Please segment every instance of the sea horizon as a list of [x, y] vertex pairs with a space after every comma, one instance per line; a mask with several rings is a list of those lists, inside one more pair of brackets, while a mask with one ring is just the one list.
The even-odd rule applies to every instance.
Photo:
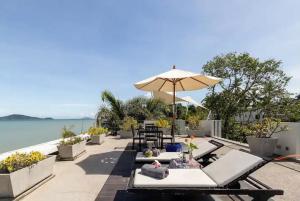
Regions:
[[95, 119], [48, 119], [40, 120], [34, 119], [36, 120], [0, 120], [0, 154], [6, 152], [34, 145], [43, 143], [61, 138], [61, 131], [64, 126], [71, 128], [76, 134], [80, 134], [88, 130], [87, 129], [95, 124]]

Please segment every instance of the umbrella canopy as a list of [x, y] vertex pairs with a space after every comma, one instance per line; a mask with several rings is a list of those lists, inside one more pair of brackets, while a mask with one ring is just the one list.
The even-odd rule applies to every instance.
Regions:
[[222, 79], [216, 77], [208, 76], [203, 75], [187, 71], [180, 70], [175, 68], [173, 65], [173, 69], [164, 73], [157, 75], [136, 83], [135, 87], [141, 90], [148, 91], [156, 91], [173, 92], [174, 90], [174, 82], [175, 84], [175, 91], [187, 91], [196, 90], [212, 86], [218, 83]]
[[[162, 101], [167, 104], [173, 104], [173, 93], [171, 92], [155, 91], [152, 92], [152, 97], [156, 99], [158, 99]], [[177, 96], [175, 96], [175, 102], [188, 102], [182, 98], [181, 98]]]
[[200, 108], [208, 109], [205, 107], [200, 103], [196, 101], [191, 97], [190, 96], [186, 96], [181, 98], [182, 99], [186, 102], [197, 107], [202, 107]]
[[176, 69], [175, 65], [172, 67], [174, 68], [169, 71], [136, 83], [134, 86], [138, 89], [146, 91], [156, 91], [173, 92], [173, 114], [172, 135], [174, 140], [174, 131], [176, 115], [175, 113], [176, 91], [187, 91], [196, 90], [212, 86], [216, 84], [222, 80], [216, 77], [208, 76], [203, 75], [187, 71]]

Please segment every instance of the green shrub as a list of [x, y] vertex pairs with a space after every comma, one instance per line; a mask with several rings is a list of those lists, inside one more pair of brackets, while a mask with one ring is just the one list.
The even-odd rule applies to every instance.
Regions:
[[192, 115], [187, 118], [189, 128], [193, 130], [195, 130], [199, 128], [199, 126], [201, 118], [197, 115]]
[[272, 118], [264, 118], [261, 122], [257, 122], [247, 125], [248, 126], [244, 128], [246, 135], [253, 135], [258, 138], [270, 138], [273, 134], [282, 132], [287, 130], [288, 129], [287, 126], [280, 126], [281, 121], [280, 119]]
[[62, 138], [65, 138], [63, 139], [73, 137], [77, 135], [72, 131], [71, 132], [71, 128], [67, 128], [65, 125], [62, 130]]
[[108, 130], [107, 128], [99, 127], [90, 127], [88, 131], [88, 134], [91, 135], [100, 135], [105, 134], [109, 131]]
[[2, 161], [0, 163], [0, 172], [4, 172], [9, 173], [16, 171], [25, 167], [27, 167], [37, 163], [38, 162], [46, 158], [46, 156], [39, 152], [35, 151], [28, 153], [19, 153], [17, 152], [8, 157]]
[[132, 117], [128, 116], [126, 117], [125, 117], [123, 121], [122, 128], [124, 131], [131, 131], [131, 126], [132, 124], [134, 128], [137, 128], [138, 124], [137, 121]]
[[70, 138], [61, 140], [60, 143], [60, 145], [73, 145], [81, 142], [85, 140], [79, 137], [72, 137]]
[[161, 128], [170, 128], [170, 122], [168, 120], [164, 119], [160, 119], [156, 121], [155, 124], [157, 126]]

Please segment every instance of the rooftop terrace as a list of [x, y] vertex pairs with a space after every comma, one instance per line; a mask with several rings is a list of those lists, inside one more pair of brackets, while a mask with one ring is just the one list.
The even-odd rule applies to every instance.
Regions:
[[[122, 200], [152, 200], [155, 198], [137, 197], [134, 195], [126, 193], [125, 189], [130, 176], [131, 166], [135, 153], [126, 149], [127, 145], [132, 141], [129, 139], [122, 139], [110, 136], [103, 145], [87, 145], [86, 152], [74, 161], [56, 161], [54, 169], [54, 177], [21, 199], [27, 201], [51, 201], [55, 200], [74, 201], [88, 201], [97, 200], [106, 201], [113, 200], [117, 201]], [[300, 195], [299, 189], [300, 183], [300, 164], [292, 161], [271, 162], [252, 174], [252, 176], [273, 188], [284, 189], [284, 196], [277, 196], [272, 199], [277, 200], [294, 201], [299, 199]], [[216, 200], [220, 201], [235, 200], [249, 200], [249, 196], [240, 198], [233, 196], [214, 196], [202, 197], [201, 200]], [[221, 142], [226, 145], [215, 152], [220, 157], [232, 149], [246, 148], [238, 145], [226, 142]], [[211, 138], [196, 138], [196, 141], [208, 140]], [[186, 198], [185, 196], [184, 200], [199, 200], [200, 198]], [[163, 200], [174, 200], [174, 198], [163, 197]], [[178, 141], [183, 141], [183, 138], [177, 138]]]

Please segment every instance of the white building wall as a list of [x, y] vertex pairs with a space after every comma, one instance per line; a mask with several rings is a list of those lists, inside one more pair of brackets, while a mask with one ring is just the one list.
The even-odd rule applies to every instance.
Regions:
[[281, 133], [275, 134], [274, 133], [273, 137], [278, 137], [278, 141], [275, 152], [276, 154], [285, 156], [288, 155], [296, 154], [300, 154], [300, 122], [283, 122], [282, 125], [286, 125], [288, 126], [288, 130]]

